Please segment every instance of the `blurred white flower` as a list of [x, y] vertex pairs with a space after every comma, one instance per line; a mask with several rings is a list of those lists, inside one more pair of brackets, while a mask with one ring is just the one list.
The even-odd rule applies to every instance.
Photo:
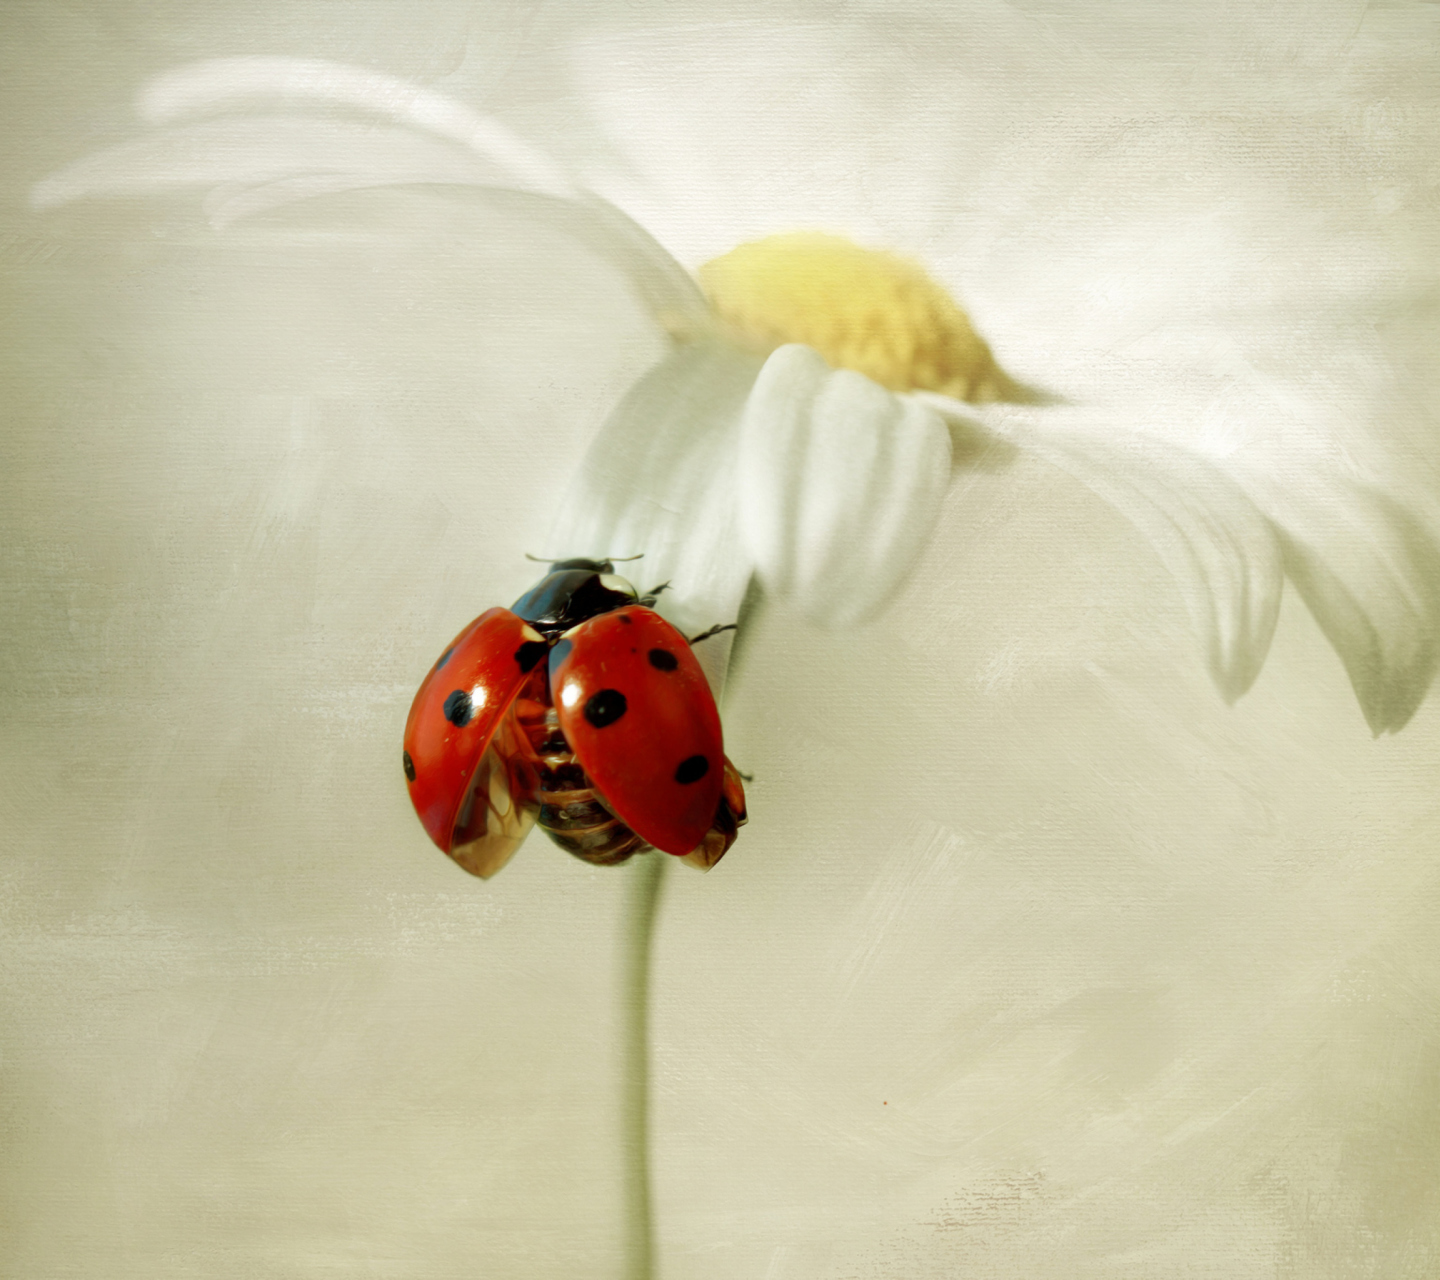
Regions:
[[[1125, 335], [1126, 361], [1094, 359], [1106, 342], [1075, 324], [1073, 351], [1051, 340], [1014, 366], [1065, 396], [1027, 396], [1004, 375], [948, 297], [909, 263], [823, 236], [773, 237], [716, 260], [695, 279], [641, 227], [502, 125], [442, 95], [354, 67], [284, 58], [240, 58], [194, 64], [155, 79], [141, 92], [140, 113], [155, 129], [136, 140], [78, 161], [35, 187], [40, 208], [85, 197], [192, 185], [209, 188], [204, 207], [217, 224], [316, 194], [394, 183], [456, 182], [528, 201], [533, 216], [581, 237], [620, 267], [672, 347], [610, 415], [560, 502], [547, 555], [646, 555], [647, 582], [672, 581], [665, 610], [687, 632], [734, 620], [753, 575], [824, 625], [849, 625], [874, 613], [905, 579], [934, 526], [952, 469], [951, 434], [1018, 445], [1065, 469], [1111, 503], [1145, 534], [1178, 582], [1219, 690], [1232, 700], [1252, 684], [1268, 653], [1286, 575], [1294, 582], [1343, 661], [1374, 731], [1401, 728], [1426, 694], [1440, 653], [1440, 550], [1428, 525], [1435, 493], [1428, 457], [1408, 475], [1373, 465], [1353, 443], [1389, 389], [1357, 384], [1338, 396], [1320, 369], [1303, 395], [1282, 379], [1254, 379], [1254, 349], [1232, 336], [1247, 323], [1171, 290], [1170, 263], [1152, 263], [1153, 295], [1114, 303], [1137, 331]], [[670, 182], [685, 181], [686, 161], [661, 135], [685, 124], [637, 92], [630, 101], [610, 83], [611, 123], [657, 149], [654, 163]], [[1131, 224], [1163, 244], [1174, 232], [1174, 204], [1145, 213], [1145, 184], [1137, 181]], [[728, 636], [699, 647], [716, 687], [723, 678]], [[1230, 272], [1223, 229], [1214, 234], [1209, 274]], [[709, 217], [726, 196], [711, 146]], [[1158, 250], [1132, 231], [1129, 252], [1143, 261]], [[691, 122], [702, 134], [726, 113], [722, 104]], [[1093, 324], [1104, 330], [1108, 299], [1093, 296]], [[1049, 248], [1039, 242], [1015, 251], [1042, 262]], [[1343, 333], [1317, 359], [1349, 349]], [[1203, 211], [1186, 233], [1204, 239]], [[1016, 347], [1016, 323], [998, 329]], [[1016, 279], [1017, 292], [1044, 272]]]

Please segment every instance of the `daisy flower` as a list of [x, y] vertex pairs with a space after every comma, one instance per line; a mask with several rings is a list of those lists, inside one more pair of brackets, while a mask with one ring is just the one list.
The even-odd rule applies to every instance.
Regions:
[[[992, 132], [1015, 155], [988, 171], [977, 161], [964, 208], [929, 189], [915, 152], [956, 169], [950, 125], [919, 110], [929, 87], [907, 78], [925, 56], [901, 11], [884, 11], [897, 36], [882, 50], [856, 19], [857, 66], [880, 62], [859, 110], [897, 98], [912, 134], [826, 169], [816, 137], [846, 134], [829, 110], [812, 112], [814, 128], [776, 143], [806, 198], [788, 205], [726, 158], [752, 107], [727, 77], [760, 57], [779, 91], [801, 95], [815, 79], [782, 59], [831, 37], [826, 22], [790, 41], [730, 30], [738, 57], [716, 56], [713, 41], [690, 38], [663, 49], [654, 86], [629, 88], [634, 62], [591, 50], [589, 92], [649, 182], [589, 173], [546, 155], [498, 121], [430, 90], [350, 66], [284, 58], [235, 58], [183, 67], [145, 85], [139, 102], [144, 134], [52, 174], [33, 191], [39, 208], [95, 196], [196, 188], [216, 226], [319, 195], [387, 184], [458, 183], [579, 239], [616, 266], [668, 344], [663, 357], [620, 399], [557, 500], [546, 556], [644, 556], [642, 589], [670, 581], [660, 607], [688, 635], [737, 620], [753, 582], [827, 626], [852, 626], [885, 607], [916, 562], [957, 473], [1024, 450], [1073, 475], [1131, 520], [1169, 570], [1186, 603], [1207, 669], [1225, 699], [1243, 695], [1265, 664], [1286, 579], [1297, 589], [1347, 669], [1364, 715], [1376, 734], [1402, 728], [1426, 694], [1440, 653], [1440, 583], [1432, 409], [1396, 375], [1400, 349], [1372, 325], [1369, 299], [1405, 293], [1386, 257], [1341, 221], [1313, 226], [1290, 204], [1263, 211], [1190, 197], [1176, 156], [1216, 142], [1204, 131], [1149, 121], [1144, 145], [1061, 149], [1055, 135], [1080, 136], [1069, 110], [1042, 103], [1032, 138], [1006, 124]], [[653, 1246], [646, 1157], [649, 952], [662, 859], [646, 859], [634, 877], [626, 954], [625, 1192], [635, 1274], [649, 1274]], [[843, 187], [897, 192], [887, 207], [923, 210], [903, 229], [877, 217], [858, 243], [814, 229], [814, 211]], [[1004, 286], [986, 288], [943, 253], [949, 219], [971, 218]], [[987, 71], [980, 58], [946, 92], [971, 95], [954, 119], [983, 130]], [[696, 649], [718, 693], [733, 632], [721, 632]], [[932, 884], [904, 864], [905, 894], [885, 888], [890, 900], [918, 902]], [[987, 88], [1023, 94], [1026, 68], [1005, 65]], [[1325, 132], [1323, 153], [1295, 147], [1296, 167], [1328, 163], [1337, 138]], [[884, 246], [924, 244], [933, 272]], [[939, 280], [959, 285], [985, 339]], [[1096, 99], [1120, 101], [1102, 66]], [[1167, 173], [1175, 190], [1157, 191], [1146, 162]], [[1031, 21], [1003, 5], [988, 21]], [[1003, 48], [1018, 62], [1033, 31]], [[1091, 192], [1124, 192], [1118, 212]], [[1236, 125], [1235, 154], [1254, 144]], [[1236, 231], [1270, 226], [1248, 245]], [[684, 84], [683, 110], [663, 99]]]
[[[1147, 389], [1139, 359], [1109, 386], [1075, 367], [1058, 369], [1046, 393], [1032, 392], [1007, 375], [950, 294], [913, 260], [817, 232], [776, 233], [732, 249], [691, 274], [642, 227], [498, 121], [430, 90], [352, 66], [287, 58], [239, 58], [193, 63], [144, 86], [138, 111], [151, 130], [132, 141], [77, 161], [36, 185], [32, 199], [41, 208], [91, 196], [198, 187], [216, 225], [315, 195], [394, 183], [455, 183], [484, 189], [577, 236], [616, 265], [669, 341], [669, 351], [614, 408], [557, 504], [547, 555], [643, 556], [648, 585], [670, 582], [662, 610], [687, 634], [736, 621], [752, 579], [826, 626], [853, 626], [880, 609], [905, 579], [931, 532], [954, 469], [988, 449], [1026, 449], [1069, 472], [1117, 508], [1147, 537], [1182, 592], [1212, 678], [1227, 700], [1248, 690], [1266, 661], [1286, 577], [1297, 587], [1346, 667], [1366, 718], [1375, 733], [1401, 728], [1426, 694], [1440, 653], [1440, 551], [1427, 523], [1425, 475], [1389, 483], [1345, 453], [1302, 397], [1263, 406], [1274, 429], [1259, 443], [1224, 421], [1226, 351], [1216, 346], [1217, 382], [1192, 388], [1203, 415]], [[729, 632], [697, 649], [717, 693], [725, 679]]]

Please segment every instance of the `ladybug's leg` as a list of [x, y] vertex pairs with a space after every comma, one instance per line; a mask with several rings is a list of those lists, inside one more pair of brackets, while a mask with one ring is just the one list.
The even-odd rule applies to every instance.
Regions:
[[671, 583], [667, 581], [653, 589], [644, 596], [639, 599], [638, 603], [645, 607], [653, 607], [657, 601], [660, 594], [665, 590], [670, 588]]
[[688, 643], [692, 646], [701, 641], [728, 630], [736, 630], [738, 624], [717, 624], [706, 631], [696, 636], [689, 639]]

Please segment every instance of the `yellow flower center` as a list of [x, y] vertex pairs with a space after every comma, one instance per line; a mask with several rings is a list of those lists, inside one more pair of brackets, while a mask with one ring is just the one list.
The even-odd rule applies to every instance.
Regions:
[[1019, 389], [1002, 370], [959, 306], [918, 264], [891, 253], [862, 248], [838, 236], [805, 232], [771, 236], [739, 247], [701, 267], [698, 277], [713, 310], [740, 344], [765, 353], [786, 342], [810, 345], [833, 367], [855, 370], [893, 391], [928, 390], [975, 402], [1014, 398]]

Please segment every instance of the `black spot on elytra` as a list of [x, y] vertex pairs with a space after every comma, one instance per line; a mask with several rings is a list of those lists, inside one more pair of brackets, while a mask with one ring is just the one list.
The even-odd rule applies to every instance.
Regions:
[[707, 774], [709, 767], [708, 760], [702, 755], [697, 754], [687, 758], [679, 764], [674, 775], [676, 781], [684, 785], [698, 781]]
[[454, 646], [450, 646], [440, 657], [434, 665], [434, 670], [438, 670], [446, 664], [454, 652]]
[[402, 752], [404, 773], [408, 781], [413, 783], [416, 779], [416, 772], [412, 758], [408, 752]]
[[595, 728], [603, 728], [619, 720], [627, 711], [627, 701], [623, 693], [614, 689], [603, 689], [595, 694], [586, 702], [583, 713], [586, 720]]
[[676, 670], [678, 666], [678, 660], [672, 652], [662, 648], [653, 648], [649, 650], [648, 657], [651, 666], [659, 670], [668, 672]]
[[548, 652], [549, 646], [543, 641], [526, 641], [515, 652], [514, 657], [523, 672], [527, 673], [531, 671]]
[[465, 690], [456, 689], [446, 699], [443, 705], [443, 711], [446, 719], [458, 727], [463, 727], [469, 723], [473, 715], [473, 708], [470, 696]]
[[622, 614], [619, 619], [622, 624], [631, 625], [633, 620], [630, 616]]

